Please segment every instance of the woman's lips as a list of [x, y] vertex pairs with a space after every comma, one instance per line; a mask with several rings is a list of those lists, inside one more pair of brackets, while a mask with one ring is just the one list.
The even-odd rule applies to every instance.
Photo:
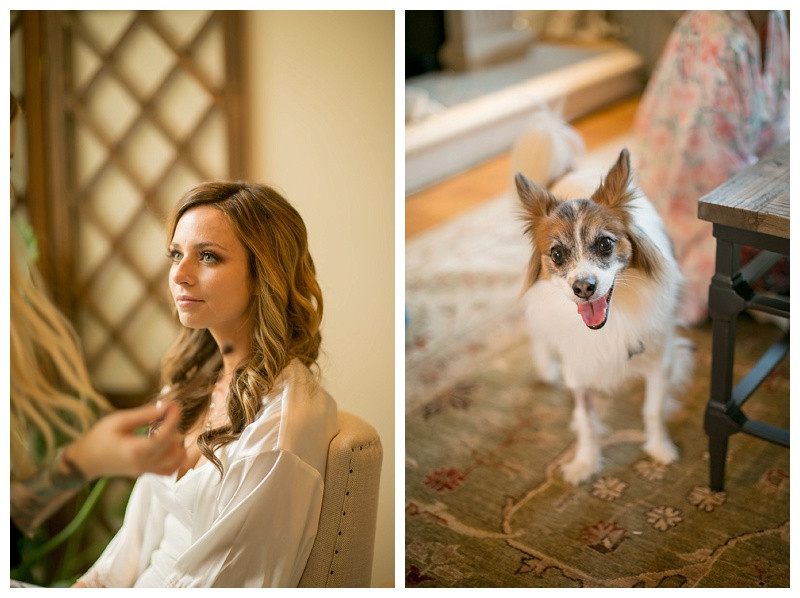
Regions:
[[180, 307], [190, 307], [202, 303], [202, 300], [190, 296], [182, 295], [175, 298], [176, 304]]

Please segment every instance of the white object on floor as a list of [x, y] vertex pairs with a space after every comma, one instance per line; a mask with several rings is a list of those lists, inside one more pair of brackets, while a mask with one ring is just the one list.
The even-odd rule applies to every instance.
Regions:
[[579, 133], [552, 110], [545, 105], [531, 117], [513, 146], [511, 154], [511, 173], [512, 179], [517, 173], [521, 173], [530, 180], [547, 187], [553, 182], [575, 167], [578, 161], [585, 153], [585, 144]]

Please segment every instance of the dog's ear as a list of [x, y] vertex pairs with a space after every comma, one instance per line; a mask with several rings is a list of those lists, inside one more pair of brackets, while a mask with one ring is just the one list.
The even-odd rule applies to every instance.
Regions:
[[541, 255], [534, 245], [534, 247], [527, 269], [526, 274], [520, 293], [521, 297], [537, 280], [541, 272]]
[[[613, 209], [625, 208], [634, 196], [631, 186], [631, 171], [629, 151], [623, 147], [616, 162], [611, 168], [603, 181], [592, 197], [595, 202]], [[631, 208], [620, 211], [624, 219], [632, 232], [630, 239], [633, 249], [632, 266], [641, 269], [649, 275], [656, 277], [660, 275], [662, 266], [662, 257], [660, 251], [652, 242], [636, 225], [629, 213]]]
[[656, 246], [640, 228], [634, 224], [630, 226], [632, 233], [628, 236], [632, 246], [632, 251], [631, 266], [641, 270], [651, 277], [655, 278], [659, 278], [663, 272], [663, 257], [660, 250]]
[[537, 248], [534, 232], [536, 226], [540, 219], [548, 215], [558, 204], [558, 200], [544, 188], [528, 179], [518, 172], [515, 178], [517, 192], [523, 208], [522, 217], [525, 223], [524, 233], [531, 237], [532, 245], [532, 253], [530, 258], [524, 283], [521, 292], [523, 293], [534, 284], [539, 277], [541, 270], [541, 255]]
[[527, 178], [521, 173], [516, 173], [515, 180], [517, 193], [525, 211], [524, 216], [529, 219], [537, 219], [547, 215], [554, 208], [558, 205], [558, 200], [544, 188]]
[[616, 162], [609, 171], [599, 187], [592, 196], [592, 200], [599, 204], [612, 208], [622, 207], [632, 199], [632, 195], [629, 189], [631, 178], [631, 173], [629, 153], [627, 149], [623, 147]]

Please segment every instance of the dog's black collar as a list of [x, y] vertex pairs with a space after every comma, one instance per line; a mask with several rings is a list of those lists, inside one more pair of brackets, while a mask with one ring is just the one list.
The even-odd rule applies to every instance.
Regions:
[[645, 347], [642, 341], [639, 341], [637, 346], [633, 348], [628, 347], [628, 358], [630, 359], [635, 356], [641, 354], [645, 351]]

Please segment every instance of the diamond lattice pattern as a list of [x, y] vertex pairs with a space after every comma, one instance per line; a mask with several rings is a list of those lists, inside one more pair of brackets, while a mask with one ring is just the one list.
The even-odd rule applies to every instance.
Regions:
[[177, 327], [168, 296], [164, 220], [170, 208], [185, 191], [202, 180], [225, 178], [229, 173], [225, 110], [224, 28], [216, 13], [200, 11], [86, 11], [65, 13], [70, 69], [67, 94], [67, 107], [75, 153], [72, 159], [77, 214], [76, 323], [97, 388], [106, 393], [143, 393], [156, 387], [161, 357], [176, 335]]

